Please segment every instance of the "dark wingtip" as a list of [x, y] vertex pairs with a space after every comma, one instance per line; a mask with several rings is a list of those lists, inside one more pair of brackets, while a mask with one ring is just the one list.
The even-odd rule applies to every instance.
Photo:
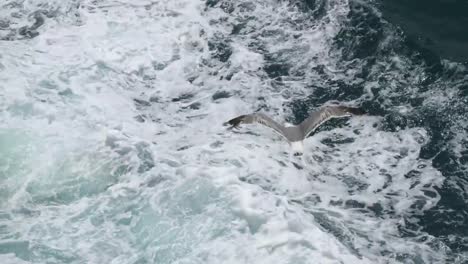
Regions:
[[233, 128], [238, 127], [242, 121], [242, 120], [245, 116], [246, 115], [242, 115], [240, 116], [239, 116], [228, 121], [224, 123], [223, 122], [223, 126], [227, 126], [230, 125], [232, 129]]
[[361, 108], [355, 107], [346, 107], [346, 111], [354, 115], [363, 115], [367, 113]]

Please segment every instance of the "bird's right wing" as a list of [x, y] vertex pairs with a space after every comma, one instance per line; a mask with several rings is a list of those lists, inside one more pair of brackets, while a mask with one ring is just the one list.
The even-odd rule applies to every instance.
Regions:
[[242, 115], [234, 118], [224, 123], [223, 125], [228, 125], [232, 126], [229, 128], [236, 128], [241, 124], [247, 124], [258, 123], [271, 128], [277, 132], [277, 133], [286, 138], [285, 134], [285, 130], [284, 126], [281, 125], [266, 115], [261, 113], [251, 113], [253, 114]]
[[360, 115], [365, 114], [363, 110], [359, 108], [336, 105], [334, 106], [327, 106], [323, 107], [319, 110], [311, 113], [310, 116], [306, 119], [299, 125], [303, 132], [305, 138], [316, 129], [323, 123], [327, 121], [332, 118], [342, 117], [354, 115]]

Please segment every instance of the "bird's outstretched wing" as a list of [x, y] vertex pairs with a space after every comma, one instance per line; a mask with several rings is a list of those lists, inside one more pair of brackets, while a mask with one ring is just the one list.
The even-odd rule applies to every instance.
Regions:
[[232, 126], [229, 128], [236, 128], [241, 124], [247, 124], [258, 123], [271, 128], [273, 129], [282, 136], [285, 137], [285, 127], [279, 124], [275, 121], [266, 115], [261, 113], [251, 113], [253, 114], [242, 115], [234, 118], [224, 123], [223, 125], [228, 125]]
[[303, 133], [305, 138], [321, 125], [323, 123], [333, 118], [349, 116], [354, 115], [361, 115], [366, 113], [360, 108], [351, 107], [343, 106], [325, 106], [318, 110], [319, 111], [312, 112], [310, 116], [302, 122], [299, 126]]

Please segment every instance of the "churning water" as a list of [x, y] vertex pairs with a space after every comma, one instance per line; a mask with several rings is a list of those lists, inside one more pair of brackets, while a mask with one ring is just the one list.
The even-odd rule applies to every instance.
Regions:
[[[3, 0], [0, 12], [0, 263], [456, 263], [466, 263], [468, 256], [467, 168], [468, 164], [468, 72], [464, 64], [442, 60], [406, 37], [398, 27], [385, 20], [373, 2], [350, 0], [285, 1], [275, 0], [145, 0], [129, 1], [107, 0]], [[286, 142], [267, 128], [251, 126], [238, 131], [228, 131], [220, 124], [237, 115], [257, 111], [268, 113], [276, 119], [293, 123], [302, 121], [308, 113], [331, 99], [362, 106], [370, 115], [327, 123], [305, 142], [305, 155], [300, 159], [292, 156]]]

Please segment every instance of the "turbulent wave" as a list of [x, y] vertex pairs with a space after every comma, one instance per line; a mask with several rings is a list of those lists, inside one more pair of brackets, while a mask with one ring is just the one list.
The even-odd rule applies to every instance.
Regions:
[[[0, 11], [0, 158], [0, 256], [8, 263], [409, 263], [466, 262], [467, 117], [467, 70], [464, 65], [442, 60], [408, 40], [400, 29], [385, 21], [372, 2], [338, 0], [334, 1], [146, 1], [128, 3], [123, 1], [7, 1]], [[292, 123], [302, 121], [310, 111], [330, 100], [360, 104], [370, 115], [327, 123], [313, 136], [306, 140], [304, 158], [298, 159], [289, 153], [287, 143], [266, 128], [244, 129], [236, 133], [228, 132], [220, 124], [238, 114], [261, 111]]]

